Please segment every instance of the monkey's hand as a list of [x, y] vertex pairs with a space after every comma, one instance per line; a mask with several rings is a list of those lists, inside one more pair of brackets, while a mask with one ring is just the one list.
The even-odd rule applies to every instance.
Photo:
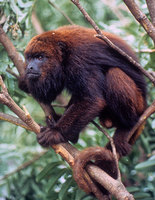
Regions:
[[66, 140], [59, 131], [53, 128], [52, 129], [47, 127], [41, 127], [41, 130], [39, 134], [37, 134], [37, 139], [39, 144], [44, 147], [48, 147], [54, 144], [57, 144], [67, 142], [67, 138]]

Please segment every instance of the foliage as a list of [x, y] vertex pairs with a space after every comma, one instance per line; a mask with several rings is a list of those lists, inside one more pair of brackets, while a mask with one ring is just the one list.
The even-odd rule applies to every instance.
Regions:
[[[75, 200], [86, 199], [95, 199], [87, 195], [78, 188], [72, 177], [72, 173], [68, 165], [57, 155], [50, 149], [49, 152], [25, 169], [16, 173], [0, 182], [0, 199], [3, 200], [28, 200], [43, 200], [49, 199], [56, 200], [71, 199]], [[24, 49], [30, 38], [36, 34], [36, 32], [31, 22], [31, 14], [34, 9], [45, 31], [64, 25], [69, 22], [55, 9], [49, 4], [47, 0], [0, 0], [0, 19], [5, 15], [5, 22], [2, 22], [3, 27], [9, 37], [22, 56]], [[151, 200], [155, 199], [155, 158], [153, 154], [155, 147], [155, 114], [148, 119], [144, 132], [140, 137], [134, 146], [131, 154], [127, 157], [122, 159], [120, 163], [120, 168], [123, 175], [123, 180], [129, 191], [133, 193], [136, 199]], [[113, 5], [109, 6], [104, 4], [102, 0], [95, 1], [91, 0], [81, 0], [82, 5], [84, 6], [90, 15], [102, 29], [118, 34], [130, 43], [138, 53], [141, 63], [148, 70], [153, 70], [155, 57], [154, 53], [140, 53], [142, 49], [149, 49], [153, 48], [153, 44], [151, 40], [140, 26], [136, 23], [131, 14], [127, 12], [122, 1], [117, 0], [117, 5]], [[27, 132], [21, 128], [13, 125], [6, 122], [0, 121], [1, 132], [0, 137], [0, 178], [11, 172], [26, 161], [33, 159], [35, 153], [39, 153], [43, 150], [36, 142], [34, 134]], [[25, 104], [27, 108], [35, 120], [39, 123], [43, 123], [44, 119], [43, 113], [36, 102], [30, 97], [26, 95], [18, 89], [17, 80], [5, 70], [9, 67], [17, 74], [17, 70], [11, 61], [2, 45], [0, 45], [0, 63], [1, 61], [0, 73], [3, 77], [11, 95], [19, 105]], [[104, 146], [107, 141], [104, 135], [96, 129], [93, 125], [89, 125], [84, 131], [79, 140], [77, 148], [82, 149], [88, 146], [93, 146], [97, 145]], [[75, 6], [68, 0], [57, 1], [51, 0], [70, 17], [75, 24], [86, 26], [90, 26]], [[155, 97], [155, 89], [148, 80], [148, 104], [150, 104]], [[0, 104], [0, 112], [11, 113], [8, 109]], [[145, 1], [140, 1], [143, 10], [148, 16]], [[121, 15], [120, 19], [114, 10], [114, 6]], [[64, 112], [60, 108], [55, 111]]]

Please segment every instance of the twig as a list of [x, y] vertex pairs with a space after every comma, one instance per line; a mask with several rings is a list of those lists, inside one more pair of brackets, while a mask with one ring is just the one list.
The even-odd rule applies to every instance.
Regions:
[[47, 150], [45, 150], [40, 153], [36, 155], [35, 155], [33, 159], [24, 163], [16, 169], [11, 172], [0, 178], [0, 181], [7, 179], [8, 177], [14, 175], [16, 173], [17, 173], [31, 165], [39, 159], [46, 153], [47, 153]]
[[24, 63], [21, 57], [18, 53], [16, 49], [9, 38], [8, 38], [1, 25], [0, 26], [0, 43], [2, 43], [2, 44], [5, 48], [7, 52], [9, 57], [10, 57], [14, 64], [17, 68], [18, 71], [20, 75], [23, 75], [24, 73]]
[[137, 129], [138, 128], [142, 125], [143, 125], [147, 118], [154, 113], [155, 113], [155, 99], [153, 102], [145, 111], [141, 116], [136, 124], [129, 133], [128, 137], [127, 141], [128, 140], [130, 144], [133, 144], [137, 138], [133, 136], [135, 135], [134, 134]]
[[58, 7], [52, 2], [49, 0], [48, 0], [49, 4], [50, 4], [58, 11], [64, 16], [69, 23], [69, 24], [73, 25], [74, 24], [72, 20]]
[[155, 1], [153, 0], [146, 0], [146, 1], [148, 8], [151, 19], [153, 25], [155, 26]]
[[5, 70], [16, 78], [18, 79], [20, 77], [8, 67], [8, 68]]
[[103, 133], [104, 133], [105, 136], [109, 139], [112, 149], [112, 150], [114, 157], [117, 169], [118, 178], [117, 178], [121, 183], [121, 172], [120, 174], [118, 159], [119, 159], [117, 154], [114, 142], [112, 137], [110, 137], [108, 133], [102, 128], [94, 121], [92, 121], [93, 124]]
[[36, 13], [35, 12], [34, 10], [32, 13], [31, 19], [33, 26], [36, 31], [37, 34], [40, 34], [44, 32], [44, 29], [43, 29], [41, 24], [37, 17]]
[[155, 51], [155, 49], [142, 49], [140, 50], [136, 50], [136, 52], [145, 53], [154, 53]]
[[142, 73], [152, 81], [155, 86], [155, 80], [153, 76], [143, 69], [144, 68], [140, 65], [141, 64], [137, 62], [131, 57], [122, 50], [108, 39], [102, 32], [96, 24], [80, 4], [79, 1], [80, 0], [71, 0], [79, 9], [85, 17], [87, 20], [93, 27], [97, 33], [96, 37], [97, 37], [105, 41], [110, 47], [114, 49], [118, 52], [123, 56], [131, 63], [141, 71], [142, 71]]
[[0, 120], [3, 120], [11, 123], [26, 129], [32, 131], [32, 129], [28, 126], [27, 125], [26, 123], [25, 123], [20, 119], [11, 115], [2, 113], [1, 111], [0, 114]]
[[[143, 27], [148, 34], [152, 39], [154, 42], [155, 45], [155, 28], [151, 22], [149, 20], [145, 14], [140, 10], [138, 6], [135, 2], [134, 0], [123, 0], [126, 5], [135, 18]], [[154, 10], [153, 11], [154, 13]]]
[[123, 4], [119, 4], [119, 6], [115, 0], [108, 1], [110, 0], [100, 0], [104, 5], [108, 6], [110, 10], [111, 10], [114, 15], [116, 15], [116, 16], [123, 27], [124, 27], [129, 24], [129, 19], [125, 18], [122, 12], [122, 10], [125, 11], [127, 11], [127, 9]]
[[150, 73], [155, 79], [155, 71], [151, 71]]
[[27, 106], [22, 105], [24, 106], [22, 106], [24, 111], [27, 118], [30, 118], [30, 115], [26, 107]]

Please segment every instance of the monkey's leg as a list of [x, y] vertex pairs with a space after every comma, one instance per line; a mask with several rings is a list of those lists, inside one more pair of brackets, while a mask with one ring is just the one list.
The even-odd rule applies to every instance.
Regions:
[[[136, 123], [138, 121], [139, 117], [143, 112], [145, 108], [145, 101], [142, 96], [142, 94], [140, 90], [132, 79], [120, 69], [118, 68], [112, 68], [107, 72], [106, 77], [107, 92], [106, 99], [107, 104], [111, 110], [111, 111], [115, 117], [116, 121], [116, 126], [117, 128], [113, 138], [116, 147], [116, 151], [118, 152], [120, 156], [124, 156], [128, 154], [131, 148], [128, 137], [129, 133], [132, 128]], [[111, 145], [109, 143], [106, 148], [111, 149]]]
[[[117, 153], [118, 153], [120, 157], [125, 156], [130, 153], [132, 147], [129, 143], [127, 139], [129, 132], [129, 130], [117, 129], [114, 134], [113, 138]], [[110, 142], [109, 142], [106, 147], [108, 149], [112, 151], [112, 148]]]
[[59, 143], [64, 142], [69, 140], [73, 142], [77, 142], [80, 131], [92, 120], [97, 116], [98, 116], [100, 111], [104, 108], [105, 104], [105, 102], [103, 99], [94, 97], [95, 98], [89, 99], [91, 98], [85, 98], [82, 100], [71, 104], [69, 108], [66, 110], [64, 114], [56, 124], [53, 128], [48, 128], [44, 131], [46, 132], [41, 132], [37, 137], [40, 144], [44, 146], [48, 146], [50, 145]]

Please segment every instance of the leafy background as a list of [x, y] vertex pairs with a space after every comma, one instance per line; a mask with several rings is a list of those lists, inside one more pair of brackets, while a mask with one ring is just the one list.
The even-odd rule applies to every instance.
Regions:
[[[92, 200], [94, 198], [86, 194], [78, 188], [72, 177], [72, 172], [68, 164], [63, 161], [60, 156], [55, 154], [52, 148], [46, 152], [37, 144], [35, 135], [21, 128], [0, 120], [0, 200], [59, 200], [67, 199], [74, 200]], [[31, 21], [32, 12], [35, 12], [42, 26], [45, 31], [57, 28], [57, 27], [68, 24], [68, 22], [61, 13], [51, 6], [47, 0], [0, 0], [0, 19], [5, 16], [6, 21], [0, 20], [5, 31], [19, 52], [23, 57], [23, 52], [27, 43], [36, 33]], [[134, 19], [120, 0], [110, 0], [99, 0], [95, 1], [91, 0], [81, 0], [82, 5], [96, 22], [100, 28], [119, 35], [130, 44], [137, 53], [140, 59], [141, 64], [148, 70], [154, 70], [155, 57], [155, 53], [142, 53], [142, 49], [153, 49], [153, 44], [151, 40], [141, 27], [136, 23]], [[127, 157], [123, 158], [120, 163], [120, 167], [122, 174], [122, 178], [129, 191], [134, 195], [135, 199], [150, 200], [155, 199], [155, 115], [152, 115], [148, 120], [144, 131], [133, 147], [132, 153]], [[6, 51], [0, 43], [0, 72], [8, 88], [11, 95], [18, 105], [26, 105], [28, 110], [36, 121], [42, 125], [44, 122], [44, 114], [35, 101], [18, 89], [18, 84], [16, 79], [6, 71], [9, 67], [17, 74], [16, 68], [8, 57]], [[106, 145], [107, 140], [103, 134], [96, 129], [91, 123], [83, 132], [76, 147], [82, 149], [88, 146], [93, 146], [97, 145], [102, 146]], [[76, 7], [68, 0], [50, 0], [55, 4], [69, 16], [74, 23], [85, 26], [91, 27]], [[148, 87], [148, 105], [152, 102], [155, 97], [155, 89], [151, 83], [147, 79]], [[140, 0], [139, 4], [143, 12], [148, 15], [147, 7], [144, 0]], [[0, 104], [0, 111], [5, 113], [14, 114], [4, 106]], [[64, 109], [56, 108], [57, 112], [62, 113]], [[62, 98], [67, 99], [66, 92], [65, 91]], [[26, 162], [30, 162], [26, 168], [23, 164]], [[36, 156], [40, 156], [39, 160], [35, 161]], [[24, 169], [20, 170], [18, 166], [22, 166]], [[113, 130], [109, 131], [111, 135]]]

